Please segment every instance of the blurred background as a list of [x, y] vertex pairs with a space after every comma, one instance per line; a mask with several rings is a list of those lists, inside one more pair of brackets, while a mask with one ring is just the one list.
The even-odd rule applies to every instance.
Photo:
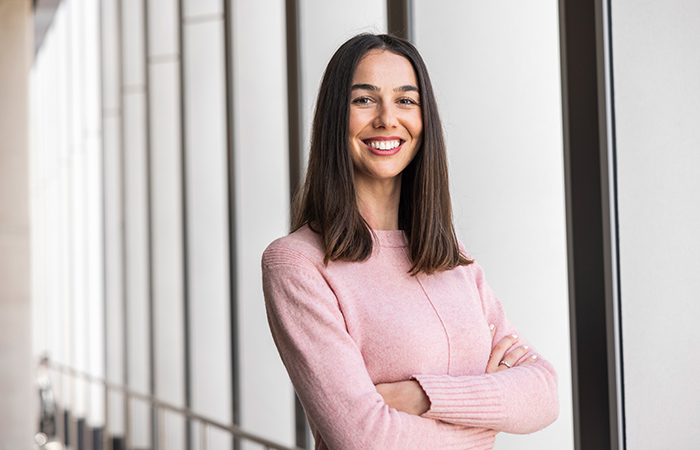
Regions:
[[[455, 221], [458, 235], [481, 265], [513, 322], [559, 372], [560, 417], [552, 426], [530, 436], [498, 435], [496, 450], [601, 448], [582, 444], [587, 431], [578, 385], [586, 381], [571, 353], [589, 336], [603, 336], [600, 374], [616, 388], [598, 392], [604, 404], [625, 386], [625, 399], [613, 398], [609, 415], [620, 418], [621, 448], [679, 448], [700, 438], [689, 421], [700, 416], [700, 392], [687, 384], [700, 365], [676, 344], [699, 315], [700, 285], [696, 280], [700, 192], [700, 97], [698, 41], [700, 10], [692, 1], [652, 2], [613, 1], [615, 59], [617, 103], [608, 111], [601, 96], [600, 129], [591, 134], [596, 155], [598, 135], [610, 136], [610, 117], [617, 119], [617, 165], [612, 225], [614, 274], [611, 291], [617, 306], [605, 311], [597, 327], [575, 327], [571, 238], [573, 234], [571, 160], [566, 158], [571, 131], [567, 85], [573, 75], [560, 55], [565, 1], [520, 2], [340, 0], [0, 0], [0, 301], [0, 403], [0, 449], [29, 449], [38, 431], [75, 449], [309, 448], [311, 438], [267, 327], [261, 287], [260, 257], [267, 244], [289, 231], [290, 199], [303, 176], [315, 97], [326, 62], [338, 46], [356, 33], [395, 31], [411, 39], [422, 53], [432, 77], [447, 138]], [[622, 360], [622, 340], [630, 356]], [[655, 433], [662, 425], [672, 433]]]

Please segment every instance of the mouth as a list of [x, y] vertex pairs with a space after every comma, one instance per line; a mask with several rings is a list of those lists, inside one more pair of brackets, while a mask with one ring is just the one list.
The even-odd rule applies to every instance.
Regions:
[[404, 141], [400, 139], [380, 140], [372, 139], [363, 140], [363, 142], [369, 147], [376, 150], [388, 151], [393, 150], [401, 146]]
[[406, 141], [396, 136], [392, 136], [390, 137], [376, 137], [363, 140], [362, 141], [372, 153], [378, 156], [392, 156], [399, 152]]

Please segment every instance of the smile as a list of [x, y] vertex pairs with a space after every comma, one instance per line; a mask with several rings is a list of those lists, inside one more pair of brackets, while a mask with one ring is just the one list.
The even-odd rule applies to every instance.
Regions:
[[394, 140], [388, 140], [384, 141], [374, 140], [367, 140], [363, 141], [366, 145], [372, 148], [380, 150], [393, 150], [401, 145], [402, 141], [398, 139]]

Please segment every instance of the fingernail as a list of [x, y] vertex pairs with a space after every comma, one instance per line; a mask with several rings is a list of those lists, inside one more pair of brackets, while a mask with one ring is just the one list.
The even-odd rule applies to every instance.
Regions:
[[524, 346], [522, 347], [526, 350], [529, 350], [529, 347], [528, 346]]
[[532, 358], [534, 360], [538, 358], [538, 356], [536, 355], [532, 355], [531, 359]]
[[516, 339], [519, 337], [515, 334], [513, 334], [510, 336], [514, 339]]
[[490, 324], [489, 327], [490, 330], [492, 330], [496, 327], [495, 326], [494, 324]]

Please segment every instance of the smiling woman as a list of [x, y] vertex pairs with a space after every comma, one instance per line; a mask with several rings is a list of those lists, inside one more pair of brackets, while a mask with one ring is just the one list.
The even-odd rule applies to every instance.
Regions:
[[297, 199], [292, 234], [272, 242], [263, 255], [263, 284], [269, 323], [275, 342], [308, 417], [318, 449], [492, 449], [497, 432], [531, 433], [552, 423], [558, 414], [556, 375], [551, 365], [534, 351], [506, 317], [501, 304], [485, 280], [481, 267], [471, 259], [455, 235], [452, 219], [444, 139], [430, 80], [422, 58], [410, 43], [389, 35], [359, 35], [346, 42], [333, 56], [325, 72], [316, 107], [306, 181]]

